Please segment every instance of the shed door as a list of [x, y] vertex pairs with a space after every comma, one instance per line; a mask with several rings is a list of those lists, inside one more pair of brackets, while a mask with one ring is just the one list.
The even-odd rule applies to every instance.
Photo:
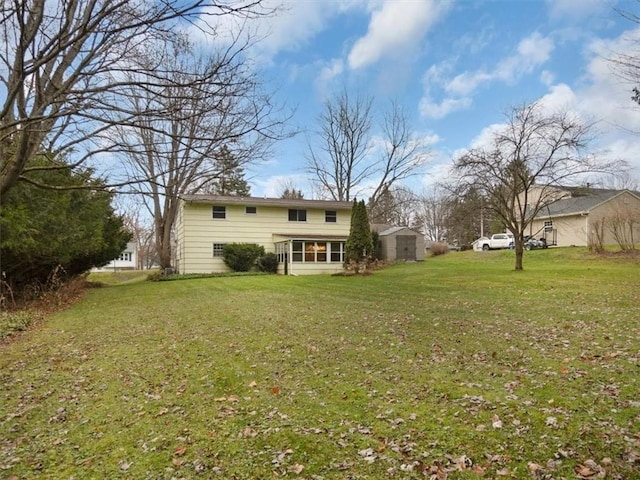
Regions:
[[416, 237], [411, 235], [397, 235], [396, 238], [396, 259], [400, 260], [411, 261], [416, 261]]

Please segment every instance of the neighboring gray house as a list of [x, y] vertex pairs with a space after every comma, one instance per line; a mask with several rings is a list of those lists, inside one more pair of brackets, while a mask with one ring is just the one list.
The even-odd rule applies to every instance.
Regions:
[[379, 237], [376, 249], [379, 258], [383, 260], [389, 260], [420, 261], [424, 260], [425, 252], [425, 246], [424, 237], [421, 233], [406, 227], [396, 227], [380, 224], [371, 224], [372, 230], [378, 233]]

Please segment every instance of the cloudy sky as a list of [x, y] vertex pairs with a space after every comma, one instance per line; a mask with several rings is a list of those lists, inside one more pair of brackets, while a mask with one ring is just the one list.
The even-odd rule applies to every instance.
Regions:
[[480, 144], [492, 127], [502, 122], [509, 107], [542, 99], [546, 106], [568, 108], [598, 123], [599, 138], [594, 147], [611, 157], [626, 159], [634, 166], [633, 177], [640, 179], [640, 135], [640, 107], [630, 102], [631, 86], [614, 74], [607, 59], [618, 53], [640, 52], [640, 27], [620, 14], [618, 10], [640, 12], [640, 2], [624, 0], [286, 0], [278, 16], [260, 22], [260, 31], [267, 36], [253, 49], [266, 82], [278, 88], [277, 98], [296, 110], [291, 124], [302, 131], [297, 137], [276, 144], [272, 160], [251, 172], [252, 195], [277, 196], [283, 182], [289, 179], [305, 192], [306, 199], [313, 196], [304, 167], [308, 138], [312, 141], [324, 100], [342, 89], [372, 96], [379, 114], [395, 99], [404, 105], [410, 116], [413, 129], [431, 144], [432, 155], [423, 176], [410, 185], [417, 190], [442, 175], [454, 157], [466, 148]]

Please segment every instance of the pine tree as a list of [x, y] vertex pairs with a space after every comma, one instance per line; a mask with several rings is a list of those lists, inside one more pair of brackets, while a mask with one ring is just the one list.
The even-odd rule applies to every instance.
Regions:
[[354, 200], [352, 211], [350, 233], [345, 246], [346, 252], [346, 261], [359, 264], [366, 260], [368, 256], [372, 255], [374, 246], [367, 212], [365, 202]]
[[244, 176], [244, 170], [240, 163], [234, 156], [227, 146], [223, 146], [215, 156], [215, 161], [219, 172], [218, 176], [207, 185], [203, 190], [205, 193], [217, 195], [230, 196], [241, 196], [243, 197], [250, 196], [250, 187]]

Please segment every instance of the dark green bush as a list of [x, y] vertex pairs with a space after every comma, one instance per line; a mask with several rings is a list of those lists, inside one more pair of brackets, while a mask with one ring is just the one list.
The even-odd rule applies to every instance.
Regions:
[[270, 273], [275, 274], [277, 273], [278, 265], [279, 261], [277, 255], [274, 253], [267, 253], [260, 257], [258, 261], [258, 269], [262, 272]]
[[238, 272], [246, 272], [256, 265], [256, 261], [265, 254], [264, 247], [255, 244], [237, 243], [231, 243], [229, 244], [225, 244], [223, 250], [223, 259], [225, 264], [232, 270]]

